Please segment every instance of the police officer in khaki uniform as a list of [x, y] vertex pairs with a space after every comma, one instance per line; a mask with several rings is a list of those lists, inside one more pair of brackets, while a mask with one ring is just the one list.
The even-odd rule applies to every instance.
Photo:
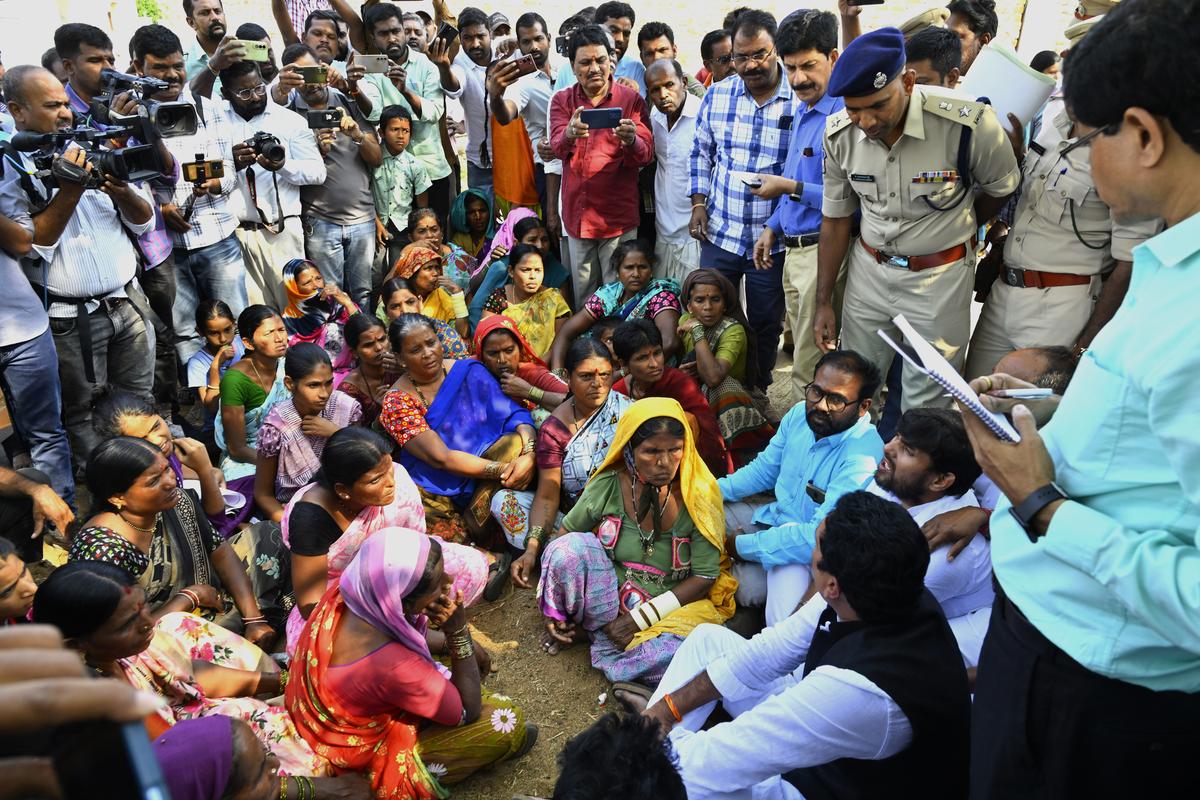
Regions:
[[[858, 351], [886, 372], [895, 353], [876, 331], [899, 337], [891, 318], [900, 313], [960, 371], [970, 333], [970, 305], [974, 276], [976, 235], [980, 222], [991, 219], [1019, 184], [1020, 172], [1009, 140], [991, 108], [947, 90], [915, 85], [915, 73], [905, 70], [905, 40], [897, 28], [882, 28], [859, 37], [847, 48], [833, 68], [828, 93], [845, 98], [845, 111], [830, 117], [826, 128], [824, 193], [813, 335], [818, 346], [828, 351], [838, 346], [832, 296], [838, 268], [849, 251], [840, 347]], [[903, 408], [949, 406], [940, 387], [906, 364], [902, 381]], [[861, 210], [861, 237], [851, 243], [852, 216]]]
[[[1156, 220], [1121, 225], [1112, 219], [1107, 205], [1099, 198], [1090, 174], [1089, 137], [1074, 137], [1074, 124], [1066, 111], [1062, 111], [1041, 130], [1025, 157], [1023, 186], [1011, 229], [1004, 241], [995, 243], [980, 272], [989, 271], [987, 261], [997, 260], [998, 279], [991, 287], [970, 344], [966, 374], [970, 378], [991, 374], [997, 362], [1011, 351], [1028, 347], [1056, 345], [1073, 348], [1078, 356], [1119, 307], [1129, 283], [1133, 248], [1158, 232], [1162, 225]], [[1102, 283], [1101, 274], [1110, 273]]]

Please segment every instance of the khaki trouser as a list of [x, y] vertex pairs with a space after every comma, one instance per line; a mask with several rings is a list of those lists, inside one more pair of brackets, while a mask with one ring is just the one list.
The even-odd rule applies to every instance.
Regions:
[[1093, 277], [1091, 284], [1041, 289], [1012, 287], [998, 280], [993, 284], [971, 339], [966, 369], [968, 379], [991, 374], [997, 362], [1013, 350], [1042, 346], [1072, 346], [1091, 316], [1101, 285], [1099, 277]]
[[[917, 272], [877, 263], [858, 240], [851, 245], [840, 342], [844, 349], [854, 350], [873, 362], [885, 376], [896, 353], [876, 332], [882, 330], [895, 341], [900, 342], [900, 333], [892, 322], [894, 316], [902, 313], [914, 329], [937, 349], [956, 370], [963, 370], [970, 331], [970, 307], [974, 278], [975, 253], [970, 248], [965, 259]], [[902, 380], [903, 410], [924, 407], [950, 408], [952, 402], [940, 385], [905, 363]]]
[[[817, 280], [818, 244], [807, 247], [787, 248], [784, 261], [783, 282], [788, 327], [791, 331], [794, 347], [792, 373], [792, 396], [795, 403], [804, 403], [804, 388], [813, 378], [816, 364], [823, 352], [814, 343], [812, 329], [815, 312], [815, 295]], [[834, 288], [833, 299], [834, 310], [840, 322], [846, 278], [846, 262], [843, 262]]]
[[246, 289], [250, 304], [266, 304], [281, 312], [289, 304], [283, 284], [282, 269], [290, 259], [305, 257], [303, 229], [301, 219], [297, 217], [286, 218], [283, 231], [277, 235], [266, 229], [250, 230], [239, 227], [235, 232], [242, 251], [246, 272]]
[[[699, 267], [700, 253], [700, 244], [695, 238], [689, 238], [675, 242], [658, 237], [655, 246], [655, 264], [653, 270], [654, 277], [674, 280], [681, 286], [688, 275]], [[686, 299], [681, 297], [681, 301], [686, 307]]]

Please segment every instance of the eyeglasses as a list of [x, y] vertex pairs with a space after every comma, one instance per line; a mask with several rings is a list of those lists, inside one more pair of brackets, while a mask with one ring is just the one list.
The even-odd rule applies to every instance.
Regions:
[[240, 90], [233, 92], [234, 96], [243, 101], [250, 101], [257, 97], [264, 97], [267, 93], [267, 88], [266, 84], [260, 84], [257, 86]]
[[818, 406], [823, 399], [829, 411], [833, 413], [839, 413], [852, 404], [861, 401], [847, 399], [835, 393], [827, 392], [815, 383], [810, 383], [804, 387], [805, 398], [808, 402]]
[[1061, 151], [1060, 156], [1065, 156], [1071, 152], [1082, 147], [1089, 146], [1094, 139], [1101, 134], [1108, 135], [1115, 135], [1119, 129], [1120, 123], [1118, 122], [1095, 129], [1081, 137], [1066, 147]]
[[775, 54], [774, 48], [766, 50], [749, 55], [743, 54], [735, 54], [730, 57], [732, 61], [736, 66], [741, 66], [749, 62], [753, 62], [757, 64], [763, 64]]
[[717, 56], [712, 58], [712, 60], [719, 64], [724, 65], [729, 65], [733, 59], [732, 55], [725, 55], [723, 56]]

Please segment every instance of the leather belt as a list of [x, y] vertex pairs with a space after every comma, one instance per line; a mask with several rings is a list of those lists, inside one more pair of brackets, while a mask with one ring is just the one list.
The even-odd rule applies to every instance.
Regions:
[[[915, 272], [945, 265], [966, 258], [968, 244], [960, 244], [939, 252], [920, 256], [899, 256], [887, 254], [872, 247], [860, 238], [859, 243], [878, 263]], [[974, 248], [974, 239], [970, 246]]]
[[1000, 278], [1005, 284], [1017, 288], [1054, 288], [1070, 286], [1089, 285], [1092, 280], [1092, 276], [1019, 269], [1006, 266], [1000, 271]]
[[783, 236], [783, 242], [787, 248], [810, 247], [819, 244], [819, 232], [795, 236]]
[[266, 229], [271, 229], [284, 223], [289, 219], [298, 218], [298, 215], [287, 215], [275, 222], [269, 223], [246, 221], [239, 221], [239, 227], [244, 230], [256, 231]]

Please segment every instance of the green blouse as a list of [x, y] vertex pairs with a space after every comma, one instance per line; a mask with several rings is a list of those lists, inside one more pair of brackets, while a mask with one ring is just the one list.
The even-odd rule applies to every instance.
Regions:
[[248, 412], [261, 406], [267, 399], [267, 393], [250, 377], [236, 370], [230, 369], [222, 376], [220, 387], [221, 403], [225, 406], [242, 406]]
[[565, 531], [595, 531], [608, 516], [619, 517], [621, 527], [614, 543], [601, 541], [614, 564], [622, 596], [627, 593], [627, 584], [631, 583], [651, 598], [669, 590], [692, 575], [715, 580], [720, 570], [720, 554], [717, 548], [700, 534], [685, 507], [681, 508], [672, 529], [658, 534], [649, 553], [644, 553], [637, 523], [626, 514], [619, 479], [623, 475], [611, 468], [593, 476], [575, 505], [562, 520]]
[[[730, 365], [728, 376], [745, 384], [748, 341], [745, 329], [741, 324], [726, 316], [715, 328], [730, 322], [718, 339], [715, 347], [711, 344], [712, 340], [711, 334], [707, 336], [715, 358], [727, 361]], [[694, 343], [690, 335], [681, 337], [682, 356], [687, 356], [693, 353]], [[690, 312], [681, 315], [680, 324], [694, 317]], [[706, 335], [710, 333], [710, 329], [705, 329]]]

